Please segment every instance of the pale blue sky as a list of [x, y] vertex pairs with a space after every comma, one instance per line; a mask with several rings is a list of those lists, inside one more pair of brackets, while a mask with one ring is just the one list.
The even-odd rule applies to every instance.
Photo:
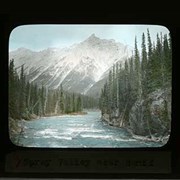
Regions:
[[87, 39], [90, 35], [94, 33], [98, 37], [104, 39], [113, 39], [118, 42], [134, 47], [134, 42], [135, 36], [137, 36], [138, 46], [140, 49], [141, 45], [142, 32], [143, 33], [147, 34], [147, 28], [149, 29], [152, 41], [156, 39], [157, 33], [169, 34], [169, 30], [165, 27], [156, 25], [25, 25], [17, 27], [11, 32], [9, 42], [9, 50], [11, 51], [21, 47], [27, 48], [35, 51], [39, 51], [51, 47], [67, 47], [76, 43], [82, 42], [83, 40]]

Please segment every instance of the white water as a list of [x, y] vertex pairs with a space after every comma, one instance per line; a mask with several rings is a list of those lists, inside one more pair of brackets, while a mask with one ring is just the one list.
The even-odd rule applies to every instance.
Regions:
[[49, 117], [31, 121], [22, 121], [21, 124], [24, 128], [24, 132], [19, 136], [15, 137], [14, 142], [18, 141], [18, 145], [29, 147], [36, 147], [73, 148], [80, 148], [85, 147], [94, 148], [92, 147], [101, 148], [106, 148], [104, 147], [113, 148], [138, 147], [158, 147], [162, 145], [158, 143], [148, 142], [141, 140], [134, 139], [126, 130], [126, 129], [109, 126], [106, 122], [104, 122], [100, 119], [101, 115], [99, 110], [94, 112], [89, 112], [85, 115], [68, 115]]

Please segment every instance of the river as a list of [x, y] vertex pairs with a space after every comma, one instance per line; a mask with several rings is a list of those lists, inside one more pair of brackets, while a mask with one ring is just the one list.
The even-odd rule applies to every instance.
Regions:
[[163, 144], [158, 143], [134, 139], [126, 129], [122, 128], [114, 127], [110, 126], [105, 122], [101, 120], [101, 111], [90, 111], [84, 115], [67, 115], [48, 117], [43, 117], [39, 119], [30, 121], [22, 121], [20, 122], [24, 129], [23, 133], [15, 138], [20, 146], [29, 147], [64, 148], [107, 148], [105, 147], [112, 148], [116, 148], [139, 147], [158, 147]]

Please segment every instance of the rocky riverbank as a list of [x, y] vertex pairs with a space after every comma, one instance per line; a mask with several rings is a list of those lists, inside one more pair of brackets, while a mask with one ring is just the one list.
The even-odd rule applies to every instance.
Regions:
[[14, 137], [15, 136], [19, 135], [24, 132], [25, 128], [26, 127], [24, 127], [22, 122], [25, 121], [30, 121], [34, 120], [39, 119], [39, 116], [37, 116], [33, 114], [32, 114], [27, 117], [29, 118], [18, 120], [20, 119], [14, 119], [10, 117], [7, 119], [9, 119], [8, 123], [9, 121], [9, 134], [11, 141]]
[[164, 144], [166, 144], [168, 140], [170, 135], [171, 125], [171, 89], [166, 88], [168, 89], [162, 90], [160, 89], [148, 95], [146, 99], [138, 99], [132, 107], [130, 111], [129, 117], [128, 121], [123, 118], [122, 113], [119, 113], [117, 109], [116, 111], [109, 114], [104, 114], [102, 115], [102, 119], [104, 120], [110, 125], [118, 127], [124, 127], [131, 133], [134, 138], [139, 139], [144, 139], [142, 140], [161, 142]]

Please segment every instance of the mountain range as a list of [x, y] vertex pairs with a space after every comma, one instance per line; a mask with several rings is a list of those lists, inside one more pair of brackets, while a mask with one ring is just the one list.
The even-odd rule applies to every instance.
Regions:
[[9, 53], [9, 59], [14, 59], [15, 68], [24, 65], [25, 72], [27, 76], [27, 81], [36, 83], [40, 86], [43, 85], [49, 88], [54, 89], [58, 88], [62, 84], [65, 91], [74, 92], [88, 95], [93, 96], [99, 96], [100, 89], [101, 89], [105, 82], [108, 74], [109, 69], [117, 62], [122, 62], [132, 55], [132, 49], [127, 45], [125, 45], [112, 39], [101, 39], [94, 34], [92, 34], [85, 40], [79, 43], [66, 48], [50, 48], [40, 51], [33, 51], [29, 49], [24, 48], [20, 48], [16, 50]]

